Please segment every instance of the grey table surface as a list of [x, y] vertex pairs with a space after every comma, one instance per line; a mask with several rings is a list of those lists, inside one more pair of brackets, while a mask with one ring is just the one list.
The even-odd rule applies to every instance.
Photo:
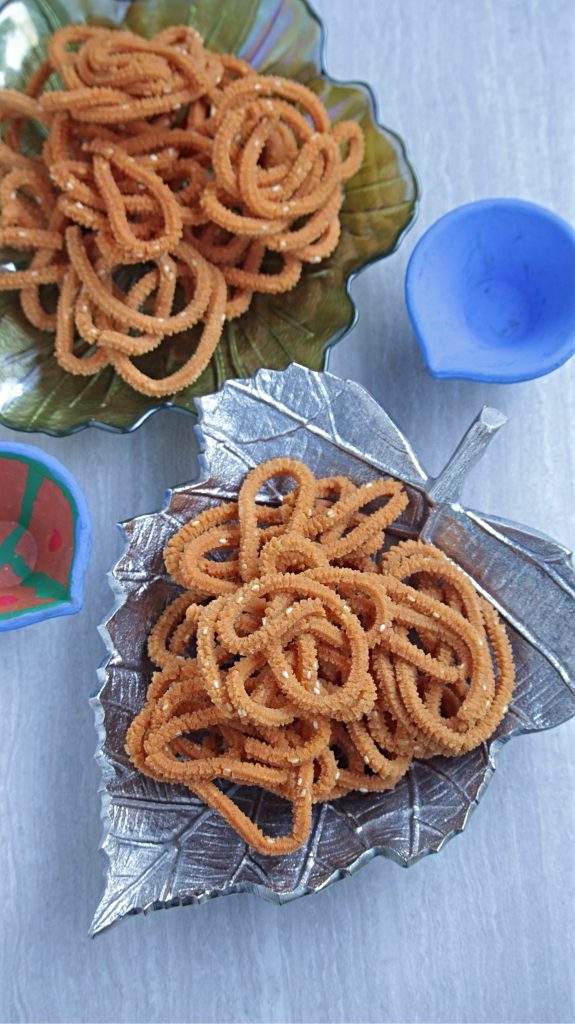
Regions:
[[[319, 895], [280, 908], [247, 895], [230, 897], [203, 905], [130, 918], [95, 940], [88, 939], [89, 923], [102, 887], [98, 775], [92, 756], [96, 740], [88, 701], [104, 649], [95, 627], [112, 604], [105, 575], [122, 547], [114, 522], [161, 506], [165, 488], [193, 477], [196, 461], [191, 418], [162, 412], [129, 437], [91, 431], [66, 439], [26, 438], [62, 459], [84, 485], [93, 512], [95, 535], [84, 611], [76, 617], [46, 622], [0, 639], [1, 708], [0, 730], [0, 1019], [5, 1022], [309, 1022], [572, 1022], [575, 1018], [575, 757], [575, 722], [550, 733], [519, 739], [500, 753], [498, 773], [468, 829], [440, 854], [406, 871], [381, 858]], [[485, 402], [504, 410], [510, 418], [467, 486], [466, 501], [475, 507], [523, 521], [575, 546], [575, 360], [544, 380], [508, 387], [432, 380], [426, 373], [403, 306], [403, 278], [406, 261], [419, 234], [439, 215], [461, 202], [492, 195], [515, 195], [540, 202], [575, 222], [575, 0], [354, 0], [315, 0], [328, 28], [327, 66], [336, 77], [369, 79], [378, 97], [382, 120], [404, 135], [423, 188], [419, 220], [395, 256], [367, 270], [352, 286], [360, 323], [332, 355], [331, 370], [367, 385], [405, 432], [430, 471], [438, 471], [473, 415]]]

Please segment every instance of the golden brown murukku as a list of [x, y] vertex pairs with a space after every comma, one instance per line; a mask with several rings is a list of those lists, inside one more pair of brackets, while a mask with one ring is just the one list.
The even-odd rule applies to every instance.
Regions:
[[[478, 594], [465, 574], [436, 547], [410, 540], [388, 547], [385, 532], [407, 507], [408, 496], [397, 480], [377, 479], [357, 486], [344, 476], [318, 479], [298, 460], [281, 458], [262, 464], [247, 474], [236, 501], [208, 507], [174, 534], [164, 550], [167, 572], [185, 590], [167, 605], [149, 634], [148, 653], [158, 670], [149, 686], [145, 705], [129, 727], [125, 747], [135, 767], [157, 780], [183, 784], [223, 816], [249, 845], [261, 853], [279, 855], [298, 849], [310, 834], [312, 805], [354, 792], [381, 792], [396, 786], [416, 757], [459, 756], [487, 740], [506, 713], [513, 693], [514, 669], [510, 643], [494, 609]], [[266, 835], [216, 783], [228, 780], [270, 791], [292, 804], [292, 828], [287, 836]]]
[[[358, 170], [363, 160], [363, 131], [354, 121], [334, 124], [319, 97], [298, 81], [259, 74], [239, 57], [207, 51], [198, 33], [188, 26], [172, 26], [147, 40], [128, 31], [80, 25], [59, 29], [49, 41], [47, 60], [33, 73], [24, 92], [0, 90], [0, 243], [19, 253], [15, 271], [0, 273], [0, 290], [20, 290], [22, 310], [35, 327], [56, 333], [55, 357], [68, 373], [90, 375], [109, 365], [132, 387], [155, 398], [175, 393], [191, 384], [204, 369], [220, 339], [226, 320], [242, 316], [256, 294], [280, 294], [295, 287], [305, 265], [326, 259], [338, 245], [344, 182]], [[184, 346], [183, 364], [161, 380], [152, 378], [132, 362], [177, 334], [184, 337], [198, 324], [198, 338]], [[30, 121], [39, 123], [48, 134], [35, 154], [26, 151], [23, 128]], [[41, 287], [52, 284], [59, 292], [58, 313], [44, 310]]]

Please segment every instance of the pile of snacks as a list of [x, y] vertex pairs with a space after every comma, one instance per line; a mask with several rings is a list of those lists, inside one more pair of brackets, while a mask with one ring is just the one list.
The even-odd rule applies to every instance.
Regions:
[[[350, 121], [333, 124], [316, 94], [293, 80], [258, 74], [241, 58], [207, 51], [195, 29], [174, 25], [148, 40], [128, 32], [81, 25], [58, 30], [50, 40], [47, 59], [28, 83], [26, 92], [0, 91], [0, 170], [0, 245], [32, 254], [27, 269], [0, 273], [0, 290], [20, 290], [23, 312], [35, 327], [56, 333], [55, 352], [60, 365], [72, 374], [91, 375], [109, 365], [135, 390], [159, 398], [189, 386], [207, 366], [227, 321], [246, 312], [255, 292], [280, 293], [295, 287], [305, 263], [317, 263], [331, 254], [339, 242], [343, 183], [358, 171], [363, 159], [364, 141], [360, 125]], [[190, 340], [186, 363], [162, 379], [151, 378], [133, 360], [197, 325], [202, 326], [199, 341]], [[39, 122], [48, 132], [39, 154], [25, 155], [26, 122]], [[58, 285], [57, 309], [47, 309], [41, 287]]]
[[[148, 652], [156, 667], [144, 706], [128, 730], [126, 748], [135, 767], [156, 780], [181, 783], [222, 814], [253, 849], [272, 856], [288, 853], [304, 844], [310, 832], [313, 803], [337, 799], [353, 791], [370, 792], [391, 789], [408, 770], [414, 757], [458, 756], [482, 744], [494, 731], [507, 711], [515, 680], [511, 645], [494, 609], [477, 594], [466, 575], [435, 547], [411, 540], [388, 547], [385, 532], [409, 504], [407, 494], [397, 481], [381, 478], [356, 487], [347, 477], [316, 478], [304, 464], [291, 459], [275, 459], [249, 472], [235, 502], [226, 502], [204, 512], [173, 535], [165, 550], [166, 569], [185, 591], [164, 610], [149, 636]], [[260, 786], [292, 803], [293, 823], [290, 835], [266, 835], [217, 784], [217, 780]], [[287, 478], [296, 484], [276, 507], [256, 502], [263, 484], [275, 478]]]

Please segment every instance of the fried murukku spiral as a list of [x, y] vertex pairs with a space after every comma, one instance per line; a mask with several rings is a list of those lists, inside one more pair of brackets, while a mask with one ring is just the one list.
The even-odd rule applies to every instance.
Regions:
[[[16, 270], [0, 272], [0, 290], [20, 290], [23, 312], [37, 328], [55, 333], [55, 357], [72, 374], [91, 375], [110, 365], [133, 389], [158, 398], [190, 386], [208, 364], [228, 320], [246, 313], [255, 293], [280, 294], [295, 287], [305, 265], [326, 259], [338, 245], [344, 184], [362, 165], [364, 146], [362, 129], [356, 122], [332, 122], [320, 99], [303, 84], [276, 76], [261, 75], [239, 57], [207, 51], [198, 33], [188, 26], [174, 26], [146, 39], [125, 31], [76, 24], [59, 30], [50, 38], [47, 60], [34, 72], [25, 92], [0, 90], [0, 243], [16, 252]], [[162, 379], [150, 378], [133, 360], [177, 335], [187, 341], [185, 363]], [[48, 133], [37, 154], [26, 151], [24, 125], [35, 121]], [[196, 325], [202, 330], [198, 341], [190, 339], [189, 332]]]
[[[416, 758], [457, 757], [486, 741], [504, 717], [514, 690], [514, 666], [510, 643], [494, 609], [475, 590], [467, 576], [436, 547], [412, 539], [390, 546], [386, 532], [408, 506], [408, 496], [398, 481], [381, 478], [357, 485], [345, 477], [317, 478], [303, 463], [285, 458], [264, 463], [246, 475], [236, 501], [208, 507], [172, 536], [163, 554], [169, 575], [184, 590], [165, 607], [148, 637], [148, 653], [156, 668], [143, 707], [128, 729], [125, 748], [137, 769], [159, 781], [182, 784], [220, 813], [249, 845], [263, 854], [282, 855], [301, 847], [310, 833], [312, 804], [341, 798], [352, 792], [379, 792], [394, 788]], [[225, 781], [260, 787], [285, 799], [292, 805], [292, 829], [288, 835], [265, 834], [217, 784]], [[283, 495], [279, 504], [263, 501], [265, 487], [273, 481]]]

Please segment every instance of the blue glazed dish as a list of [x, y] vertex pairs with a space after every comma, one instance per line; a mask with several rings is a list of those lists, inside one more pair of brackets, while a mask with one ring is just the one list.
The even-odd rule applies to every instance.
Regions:
[[575, 353], [575, 231], [561, 218], [539, 205], [516, 199], [499, 198], [479, 201], [458, 207], [435, 222], [420, 239], [411, 256], [406, 273], [405, 292], [409, 315], [430, 373], [437, 378], [459, 378], [498, 383], [511, 383], [537, 378], [558, 368]]
[[0, 632], [20, 628], [51, 617], [74, 614], [82, 607], [84, 578], [91, 548], [91, 518], [85, 498], [76, 481], [60, 462], [33, 446], [3, 442], [0, 446]]

